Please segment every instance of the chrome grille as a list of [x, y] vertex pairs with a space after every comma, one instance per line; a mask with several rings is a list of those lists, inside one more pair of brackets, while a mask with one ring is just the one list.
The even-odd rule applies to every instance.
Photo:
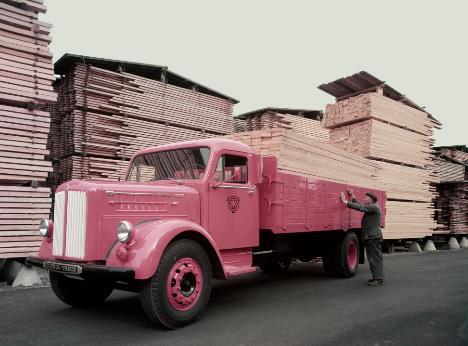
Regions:
[[86, 192], [78, 191], [69, 191], [68, 194], [67, 213], [66, 232], [66, 256], [79, 259], [83, 259], [85, 257], [86, 225], [87, 201]]
[[64, 219], [65, 197], [65, 192], [62, 191], [55, 194], [54, 211], [54, 219], [53, 242], [53, 256], [61, 256], [63, 253], [63, 247], [64, 229], [63, 231], [64, 223]]

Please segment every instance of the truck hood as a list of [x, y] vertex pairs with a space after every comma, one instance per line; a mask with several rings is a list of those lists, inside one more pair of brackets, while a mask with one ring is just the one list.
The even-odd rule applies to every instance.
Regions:
[[[55, 195], [61, 194], [65, 200], [62, 215], [55, 215], [54, 219], [58, 218], [76, 217], [74, 203], [79, 206], [85, 205], [86, 212], [77, 212], [83, 220], [78, 220], [74, 223], [82, 223], [86, 225], [84, 230], [86, 242], [80, 253], [86, 254], [78, 259], [91, 261], [98, 260], [104, 260], [116, 240], [116, 231], [118, 224], [122, 221], [130, 221], [135, 227], [135, 232], [138, 232], [138, 225], [154, 220], [165, 219], [187, 219], [200, 223], [199, 193], [195, 188], [168, 181], [153, 183], [90, 181], [83, 181], [73, 180], [59, 186]], [[62, 232], [67, 235], [73, 231], [64, 229], [68, 227], [64, 224]], [[86, 199], [85, 203], [76, 204], [79, 198]], [[64, 242], [72, 241], [73, 237], [65, 237]], [[64, 244], [64, 249], [73, 247], [68, 244]], [[56, 230], [54, 225], [54, 235]]]

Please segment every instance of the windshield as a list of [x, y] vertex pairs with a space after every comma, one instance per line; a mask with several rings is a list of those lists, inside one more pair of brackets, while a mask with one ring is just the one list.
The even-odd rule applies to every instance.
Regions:
[[169, 179], [194, 180], [200, 179], [204, 176], [207, 165], [210, 152], [208, 148], [202, 147], [200, 148], [188, 148], [149, 153], [137, 156], [133, 161], [127, 180], [132, 181], [142, 182]]

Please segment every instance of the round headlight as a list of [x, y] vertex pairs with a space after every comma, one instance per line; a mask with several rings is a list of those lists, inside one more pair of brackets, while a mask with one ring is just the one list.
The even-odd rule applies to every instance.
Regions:
[[39, 228], [39, 232], [41, 236], [45, 237], [49, 236], [49, 238], [52, 234], [52, 227], [53, 225], [51, 221], [47, 219], [43, 219], [40, 221]]
[[120, 242], [123, 243], [129, 242], [131, 238], [131, 235], [133, 227], [131, 223], [127, 221], [124, 221], [120, 222], [117, 228], [117, 237]]

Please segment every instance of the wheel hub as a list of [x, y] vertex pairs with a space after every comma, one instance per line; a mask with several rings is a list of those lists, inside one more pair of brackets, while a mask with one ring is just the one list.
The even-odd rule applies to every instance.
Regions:
[[177, 310], [184, 311], [190, 309], [198, 300], [201, 294], [203, 281], [202, 269], [196, 260], [192, 258], [183, 258], [174, 263], [170, 271], [167, 282], [167, 295], [170, 305]]

